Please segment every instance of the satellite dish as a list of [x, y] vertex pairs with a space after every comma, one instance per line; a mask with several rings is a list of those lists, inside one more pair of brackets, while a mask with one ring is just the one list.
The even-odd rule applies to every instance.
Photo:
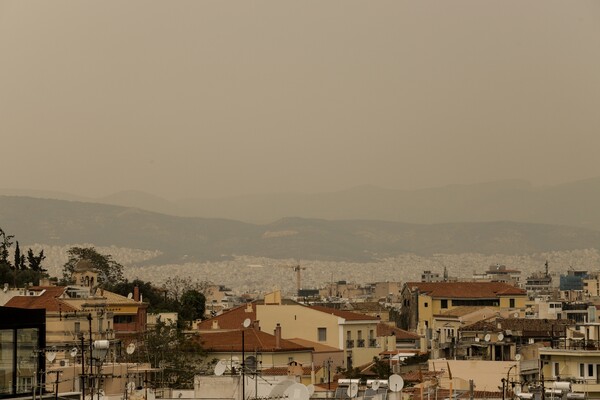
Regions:
[[227, 366], [225, 362], [222, 360], [220, 360], [215, 366], [214, 371], [214, 375], [218, 376], [222, 376], [226, 370]]
[[131, 293], [128, 293], [127, 297], [128, 299], [132, 299], [133, 297], [133, 293], [129, 292]]
[[71, 357], [75, 357], [78, 353], [78, 349], [75, 347], [73, 347], [70, 351], [70, 355]]
[[256, 372], [257, 364], [257, 362], [256, 357], [252, 356], [248, 356], [247, 358], [246, 356], [245, 362], [244, 362], [247, 369], [251, 372]]
[[308, 389], [306, 386], [300, 383], [294, 383], [288, 387], [284, 392], [284, 397], [286, 397], [290, 400], [309, 400], [310, 397]]
[[243, 326], [244, 328], [248, 328], [250, 326], [251, 322], [252, 321], [248, 318], [246, 318], [243, 322]]
[[348, 397], [353, 398], [358, 394], [358, 387], [357, 383], [352, 383], [348, 386], [347, 393]]
[[56, 358], [57, 354], [56, 349], [54, 346], [51, 350], [46, 352], [46, 357], [48, 361], [53, 362]]
[[126, 387], [129, 392], [130, 392], [134, 391], [136, 386], [134, 382], [131, 381], [127, 383]]
[[514, 318], [518, 318], [519, 317], [519, 313], [517, 312], [516, 311], [513, 315]]
[[486, 334], [484, 338], [484, 341], [489, 342], [491, 338], [491, 335], [490, 334]]
[[502, 341], [504, 338], [504, 334], [500, 333], [497, 335], [497, 337], [498, 341]]
[[309, 384], [308, 386], [307, 384], [308, 393], [309, 391], [309, 396], [312, 396], [314, 394], [315, 390], [315, 386], [313, 384]]
[[377, 390], [379, 389], [380, 385], [380, 384], [379, 380], [374, 380], [371, 385], [371, 388], [376, 391]]
[[389, 381], [388, 385], [389, 389], [393, 392], [397, 392], [403, 389], [404, 383], [403, 379], [400, 375], [394, 374], [389, 377]]
[[479, 342], [480, 340], [480, 338], [479, 337], [475, 337], [474, 341], [475, 339], [475, 342]]
[[130, 355], [134, 353], [136, 349], [136, 347], [135, 343], [129, 343], [126, 348], [126, 353]]
[[3, 290], [4, 294], [5, 293], [7, 292], [9, 288], [9, 284], [8, 283], [4, 283]]
[[285, 380], [278, 383], [278, 384], [273, 387], [269, 395], [269, 398], [279, 398], [283, 397], [288, 388], [294, 384], [295, 384], [295, 382], [291, 380]]
[[515, 356], [515, 360], [518, 361], [522, 360], [521, 359], [521, 355], [520, 354], [516, 354]]

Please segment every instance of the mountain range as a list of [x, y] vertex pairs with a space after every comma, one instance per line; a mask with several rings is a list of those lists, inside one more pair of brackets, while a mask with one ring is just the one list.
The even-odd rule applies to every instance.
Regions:
[[289, 217], [336, 220], [358, 219], [392, 221], [419, 224], [435, 224], [442, 223], [508, 221], [566, 225], [600, 230], [600, 177], [557, 185], [537, 187], [524, 180], [508, 180], [467, 185], [455, 185], [410, 191], [389, 189], [372, 186], [361, 186], [341, 191], [317, 193], [279, 193], [218, 198], [193, 198], [169, 200], [139, 191], [123, 191], [99, 198], [88, 198], [64, 193], [21, 190], [0, 189], [0, 195], [8, 195], [99, 203], [131, 207], [164, 214], [183, 217], [223, 218], [254, 223], [268, 223]]
[[463, 222], [424, 224], [362, 219], [338, 220], [292, 217], [282, 218], [268, 224], [257, 224], [226, 219], [172, 216], [136, 208], [86, 202], [16, 196], [0, 196], [0, 227], [24, 243], [56, 244], [91, 243], [98, 246], [117, 246], [160, 251], [162, 255], [151, 263], [176, 263], [192, 261], [225, 260], [235, 255], [262, 256], [266, 257], [346, 261], [370, 261], [405, 253], [428, 255], [440, 253], [526, 254], [597, 247], [600, 242], [600, 231], [574, 226], [507, 221]]

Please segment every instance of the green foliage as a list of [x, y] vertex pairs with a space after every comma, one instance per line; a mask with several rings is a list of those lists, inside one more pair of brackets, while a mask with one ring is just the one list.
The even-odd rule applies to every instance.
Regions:
[[110, 254], [105, 255], [100, 253], [93, 247], [72, 247], [67, 252], [69, 259], [63, 267], [63, 283], [73, 283], [71, 278], [75, 268], [75, 265], [81, 260], [88, 260], [98, 271], [98, 284], [109, 284], [113, 285], [124, 281], [123, 272], [123, 266], [114, 260]]
[[5, 265], [11, 267], [13, 267], [9, 260], [9, 250], [13, 243], [13, 242], [10, 240], [14, 238], [14, 235], [7, 235], [0, 227], [0, 265]]
[[384, 360], [382, 360], [375, 356], [373, 360], [374, 362], [373, 366], [369, 369], [373, 372], [377, 374], [377, 378], [380, 379], [388, 379], [391, 374], [392, 374], [392, 370], [390, 364]]
[[106, 285], [106, 289], [112, 292], [125, 296], [134, 292], [134, 288], [137, 286], [144, 302], [148, 302], [149, 304], [148, 311], [153, 313], [160, 312], [179, 312], [179, 303], [167, 296], [167, 291], [156, 287], [149, 282], [147, 282], [137, 279], [132, 281], [125, 280], [111, 285]]
[[[7, 283], [11, 284], [15, 287], [22, 287], [29, 284], [38, 285], [41, 278], [47, 278], [46, 270], [41, 267], [41, 263], [44, 258], [42, 249], [38, 257], [34, 257], [37, 263], [35, 269], [25, 263], [26, 257], [21, 252], [19, 242], [16, 241], [15, 251], [13, 259], [14, 263], [9, 262], [9, 250], [13, 243], [14, 235], [7, 235], [0, 227], [0, 283]], [[33, 251], [29, 248], [29, 252], [33, 255]]]
[[141, 362], [149, 362], [153, 368], [163, 368], [164, 386], [179, 389], [193, 389], [194, 376], [203, 372], [201, 365], [206, 355], [201, 346], [198, 333], [186, 333], [176, 325], [159, 321], [154, 328], [144, 333], [139, 339], [139, 350], [129, 357], [128, 361]]
[[191, 289], [184, 292], [182, 296], [180, 301], [179, 318], [183, 321], [190, 322], [204, 317], [206, 299], [204, 295], [196, 289]]
[[38, 272], [45, 272], [48, 271], [41, 266], [42, 262], [46, 257], [43, 250], [41, 250], [37, 256], [36, 256], [31, 248], [29, 248], [27, 254], [27, 260], [29, 267], [30, 270]]

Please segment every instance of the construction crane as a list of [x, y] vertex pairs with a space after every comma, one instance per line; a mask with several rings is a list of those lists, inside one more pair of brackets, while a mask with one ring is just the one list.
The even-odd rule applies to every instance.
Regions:
[[280, 265], [280, 267], [291, 268], [296, 274], [296, 286], [297, 290], [296, 294], [297, 296], [302, 288], [301, 281], [301, 270], [305, 270], [306, 268], [307, 267], [303, 267], [298, 264], [296, 265]]

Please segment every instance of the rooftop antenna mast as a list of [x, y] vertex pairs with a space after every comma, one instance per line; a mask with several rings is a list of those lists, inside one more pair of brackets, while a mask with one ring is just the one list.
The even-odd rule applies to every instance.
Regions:
[[544, 265], [545, 265], [545, 274], [547, 278], [548, 274], [549, 276], [548, 269], [549, 264], [547, 260], [546, 261]]

